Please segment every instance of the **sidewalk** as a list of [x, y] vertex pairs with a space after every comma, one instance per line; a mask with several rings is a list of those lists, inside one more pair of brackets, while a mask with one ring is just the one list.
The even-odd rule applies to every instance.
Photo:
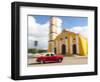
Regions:
[[88, 56], [85, 56], [73, 55], [74, 57], [79, 58], [88, 58]]

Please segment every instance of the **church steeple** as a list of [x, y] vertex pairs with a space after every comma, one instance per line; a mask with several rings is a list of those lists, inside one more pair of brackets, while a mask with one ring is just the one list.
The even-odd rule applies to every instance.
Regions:
[[54, 40], [57, 35], [57, 21], [56, 17], [51, 17], [50, 21], [49, 34], [49, 40]]
[[50, 21], [49, 34], [49, 40], [48, 44], [49, 43], [48, 45], [49, 49], [48, 47], [49, 51], [48, 49], [49, 52], [54, 52], [54, 41], [57, 35], [57, 18], [53, 16], [54, 17], [51, 17]]

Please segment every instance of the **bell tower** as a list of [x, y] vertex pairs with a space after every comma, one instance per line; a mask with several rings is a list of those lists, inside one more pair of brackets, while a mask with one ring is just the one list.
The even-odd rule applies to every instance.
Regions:
[[57, 35], [57, 21], [56, 17], [51, 17], [50, 22], [49, 32], [49, 36], [48, 49], [49, 52], [54, 52], [54, 41]]

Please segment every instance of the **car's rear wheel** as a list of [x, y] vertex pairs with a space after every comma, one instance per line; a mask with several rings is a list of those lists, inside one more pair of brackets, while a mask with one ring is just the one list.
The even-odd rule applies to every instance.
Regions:
[[62, 62], [62, 59], [59, 59], [58, 61], [59, 63]]
[[46, 62], [41, 60], [40, 63], [43, 64]]

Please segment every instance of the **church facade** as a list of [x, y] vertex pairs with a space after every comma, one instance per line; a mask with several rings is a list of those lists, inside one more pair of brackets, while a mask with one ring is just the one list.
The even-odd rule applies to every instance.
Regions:
[[76, 55], [83, 56], [87, 56], [88, 52], [88, 43], [87, 38], [86, 38], [79, 34], [65, 30], [65, 28], [59, 35], [57, 32], [57, 21], [56, 17], [51, 17], [50, 23], [49, 34], [48, 48], [48, 52], [53, 52], [58, 55], [61, 54], [59, 55], [69, 56]]

